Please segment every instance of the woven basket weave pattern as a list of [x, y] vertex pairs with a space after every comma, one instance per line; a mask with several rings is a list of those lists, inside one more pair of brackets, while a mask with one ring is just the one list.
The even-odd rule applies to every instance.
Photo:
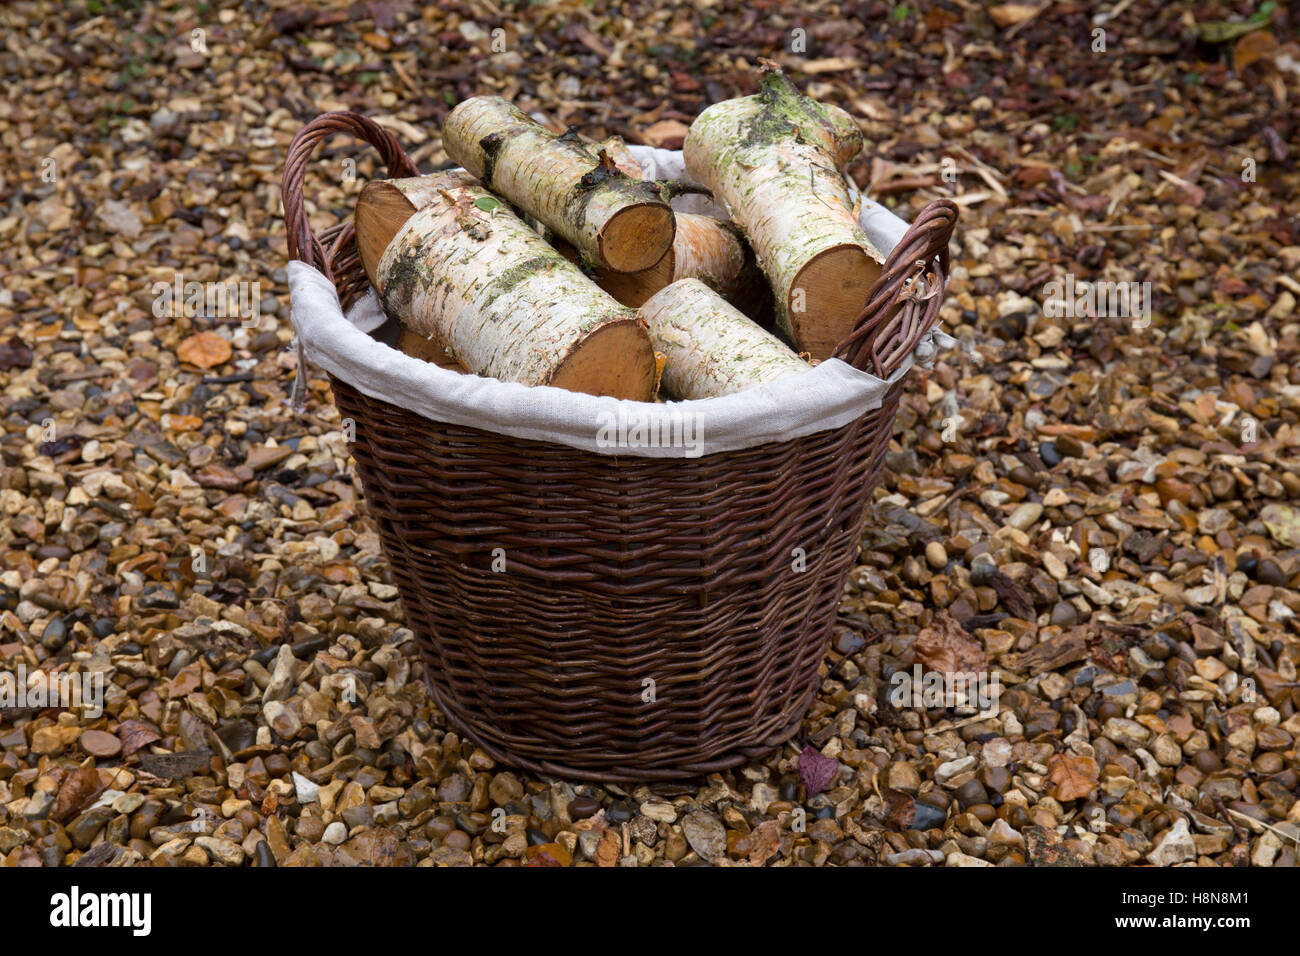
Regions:
[[[431, 421], [330, 378], [339, 411], [357, 424], [352, 454], [408, 619], [422, 650], [430, 689], [447, 719], [502, 762], [547, 774], [607, 782], [675, 779], [721, 770], [765, 753], [794, 736], [814, 693], [847, 573], [855, 558], [865, 503], [880, 474], [903, 382], [888, 389], [880, 407], [846, 426], [791, 441], [688, 459], [613, 457]], [[857, 326], [836, 355], [886, 378], [938, 317], [955, 205], [940, 200], [927, 208], [891, 255]], [[326, 114], [304, 129], [291, 147], [284, 180], [291, 257], [307, 259], [332, 277], [346, 301], [365, 288], [349, 224], [332, 230], [321, 243], [307, 229], [302, 190], [303, 168], [315, 145], [332, 132], [348, 131], [378, 146], [393, 175], [409, 175], [410, 164], [389, 134], [357, 114]], [[909, 298], [909, 291], [925, 284], [933, 294]]]
[[[556, 775], [609, 779], [667, 778], [728, 767], [788, 739], [808, 704], [858, 539], [865, 489], [875, 484], [901, 386], [890, 389], [882, 408], [845, 427], [803, 440], [696, 459], [611, 458], [424, 420], [333, 380], [339, 410], [359, 423], [353, 453], [409, 619], [425, 658], [430, 684], [443, 711], [498, 759]], [[494, 549], [504, 551], [505, 571], [492, 570]], [[795, 570], [797, 548], [807, 557], [804, 570]], [[653, 680], [654, 702], [646, 702], [646, 679]]]

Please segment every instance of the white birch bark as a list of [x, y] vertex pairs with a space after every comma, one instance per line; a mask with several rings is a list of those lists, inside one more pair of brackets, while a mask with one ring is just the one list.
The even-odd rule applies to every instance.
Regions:
[[596, 153], [572, 131], [558, 137], [501, 97], [483, 96], [465, 100], [449, 113], [443, 128], [443, 146], [449, 157], [496, 192], [570, 242], [591, 264], [620, 272], [637, 272], [655, 265], [671, 247], [674, 227], [673, 213], [654, 183], [631, 178], [617, 169], [612, 160], [601, 164]]
[[778, 68], [765, 63], [759, 94], [713, 104], [694, 121], [683, 147], [688, 176], [711, 189], [746, 236], [774, 292], [777, 323], [799, 348], [822, 360], [851, 331], [871, 285], [879, 275], [883, 257], [861, 230], [841, 166], [861, 149], [861, 134], [852, 118], [838, 107], [820, 104], [800, 94]]
[[415, 210], [392, 238], [376, 265], [376, 288], [387, 310], [409, 329], [442, 344], [448, 356], [472, 372], [527, 385], [553, 385], [596, 394], [648, 401], [654, 385], [654, 356], [645, 327], [634, 311], [619, 305], [465, 173], [452, 173], [389, 182], [402, 192]]
[[765, 331], [698, 279], [687, 279], [671, 284], [649, 299], [639, 310], [647, 324], [654, 348], [666, 357], [661, 384], [671, 396], [684, 400], [723, 396], [808, 370], [809, 366], [776, 337]]

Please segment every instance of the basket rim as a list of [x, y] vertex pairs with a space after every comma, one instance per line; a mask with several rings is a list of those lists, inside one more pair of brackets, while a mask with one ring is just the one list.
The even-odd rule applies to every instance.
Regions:
[[[907, 374], [914, 362], [909, 354], [886, 380], [835, 357], [789, 377], [729, 395], [700, 399], [655, 403], [588, 395], [549, 386], [528, 386], [483, 376], [464, 375], [411, 357], [365, 332], [384, 319], [373, 292], [359, 300], [345, 317], [330, 279], [305, 262], [290, 262], [291, 316], [309, 357], [322, 370], [370, 397], [404, 409], [430, 421], [471, 427], [519, 439], [542, 441], [613, 457], [694, 458], [775, 442], [791, 441], [842, 426], [879, 407], [887, 391]], [[698, 432], [703, 447], [630, 443], [621, 440], [639, 424], [651, 435], [678, 430], [688, 442]], [[613, 443], [602, 441], [601, 428], [606, 428]]]

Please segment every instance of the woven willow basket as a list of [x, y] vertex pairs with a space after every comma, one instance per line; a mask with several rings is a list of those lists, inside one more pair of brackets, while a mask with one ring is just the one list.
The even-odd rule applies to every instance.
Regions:
[[[365, 395], [338, 377], [330, 377], [336, 404], [357, 426], [352, 454], [409, 622], [420, 644], [431, 694], [449, 721], [503, 763], [550, 775], [608, 782], [666, 780], [715, 772], [764, 754], [794, 736], [815, 692], [847, 573], [854, 562], [866, 501], [879, 476], [901, 393], [902, 378], [888, 390], [879, 408], [842, 427], [782, 443], [683, 459], [617, 458], [435, 421]], [[928, 205], [891, 253], [852, 334], [838, 348], [836, 356], [883, 379], [899, 367], [939, 315], [957, 207], [942, 199]], [[282, 183], [290, 256], [315, 266], [335, 283], [346, 309], [368, 287], [349, 222], [314, 237], [303, 202], [304, 169], [316, 145], [336, 132], [351, 133], [377, 148], [392, 177], [419, 175], [391, 134], [358, 113], [331, 113], [307, 124], [290, 146]], [[509, 554], [508, 573], [492, 573], [492, 552], [501, 547]], [[806, 553], [806, 571], [791, 570], [796, 547]]]

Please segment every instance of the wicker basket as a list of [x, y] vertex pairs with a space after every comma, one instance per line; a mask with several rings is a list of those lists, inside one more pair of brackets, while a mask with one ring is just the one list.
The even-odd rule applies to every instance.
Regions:
[[[449, 721], [503, 763], [557, 776], [609, 782], [676, 779], [725, 769], [764, 754], [794, 736], [815, 691], [847, 573], [854, 562], [865, 505], [879, 475], [902, 389], [902, 379], [889, 389], [880, 408], [845, 426], [792, 441], [689, 459], [611, 457], [434, 421], [364, 394], [332, 376], [336, 405], [359, 426], [352, 453], [410, 625], [418, 639], [432, 696]], [[938, 318], [956, 206], [943, 199], [929, 204], [891, 254], [852, 335], [837, 349], [837, 357], [887, 379]], [[335, 132], [348, 132], [377, 147], [392, 177], [418, 174], [389, 132], [356, 113], [332, 113], [307, 124], [291, 144], [282, 182], [290, 256], [311, 263], [334, 281], [346, 308], [368, 285], [356, 256], [350, 222], [313, 237], [302, 200], [305, 169], [314, 147]], [[492, 573], [492, 554], [499, 547], [509, 555], [508, 573]], [[796, 547], [807, 555], [803, 573], [791, 571]]]

